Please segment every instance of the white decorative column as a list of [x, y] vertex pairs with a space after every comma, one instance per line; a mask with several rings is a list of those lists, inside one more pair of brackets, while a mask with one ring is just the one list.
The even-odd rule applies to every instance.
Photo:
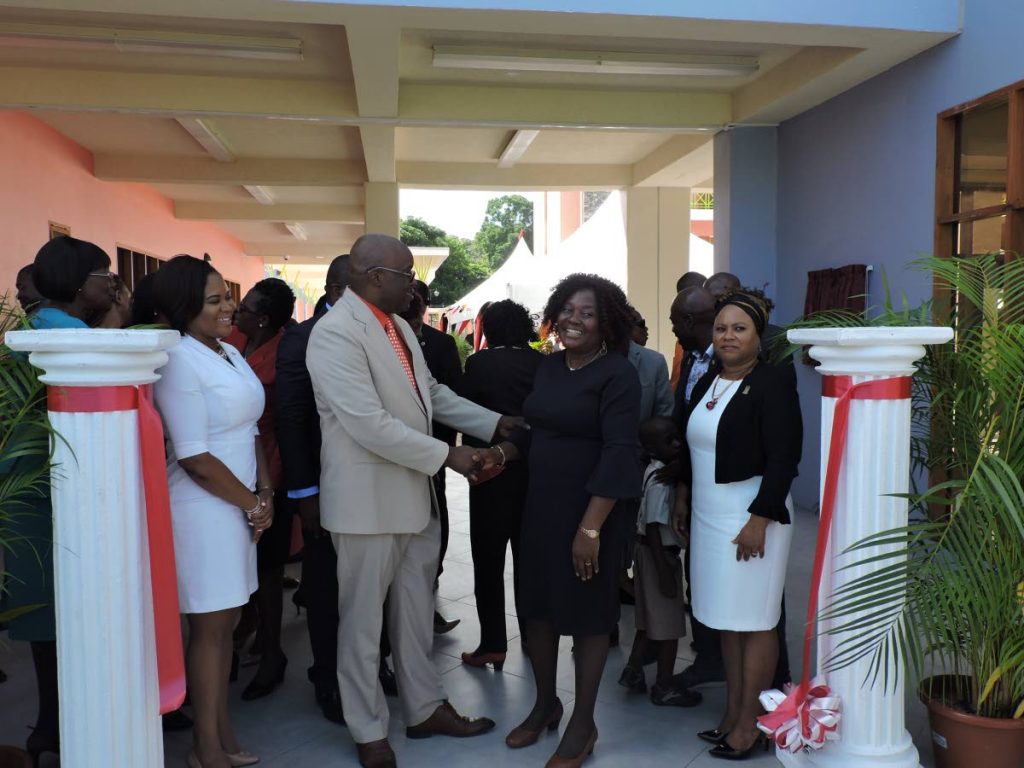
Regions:
[[[138, 410], [87, 409], [52, 411], [49, 418], [57, 434], [51, 484], [54, 520], [54, 556], [62, 765], [68, 768], [136, 768], [164, 764], [146, 518], [142, 487]], [[61, 387], [76, 394], [101, 400], [117, 388], [151, 383], [159, 378], [155, 371], [167, 362], [166, 350], [181, 339], [175, 331], [81, 330], [10, 331], [5, 339], [12, 349], [31, 352], [30, 361], [44, 372], [39, 379], [53, 389]]]
[[[908, 501], [889, 495], [905, 493], [909, 490], [911, 401], [907, 399], [852, 399], [850, 406], [846, 448], [836, 494], [833, 522], [819, 598], [819, 607], [827, 606], [833, 590], [879, 566], [838, 571], [852, 559], [841, 554], [852, 544], [874, 533], [908, 524]], [[779, 750], [779, 760], [786, 766], [828, 766], [832, 768], [918, 768], [919, 755], [905, 727], [903, 669], [896, 684], [892, 684], [894, 668], [889, 670], [889, 683], [871, 683], [870, 656], [840, 670], [827, 673], [828, 685], [843, 701], [839, 741], [827, 742], [822, 749], [794, 755]], [[924, 345], [945, 343], [952, 338], [952, 330], [944, 327], [795, 329], [787, 334], [792, 343], [811, 346], [810, 356], [821, 363], [816, 370], [825, 377], [849, 377], [853, 385], [875, 380], [913, 376], [916, 361], [926, 354]], [[822, 396], [821, 470], [823, 491], [829, 446], [837, 397]], [[817, 658], [823, 661], [845, 636], [818, 635]], [[856, 553], [856, 560], [869, 556], [870, 549]], [[819, 626], [819, 631], [828, 631], [828, 623]], [[804, 615], [794, 608], [790, 615]]]

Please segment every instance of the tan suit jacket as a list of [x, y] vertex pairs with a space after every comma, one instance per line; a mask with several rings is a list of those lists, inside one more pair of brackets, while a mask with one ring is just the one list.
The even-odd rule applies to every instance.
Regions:
[[401, 363], [378, 318], [351, 289], [312, 329], [306, 357], [320, 416], [322, 431], [320, 501], [322, 527], [335, 534], [401, 534], [422, 532], [429, 522], [432, 489], [428, 479], [443, 467], [450, 446], [430, 435], [432, 419], [486, 441], [492, 438], [500, 415], [455, 395], [449, 388], [436, 382], [430, 374], [413, 331], [402, 318], [391, 316], [407, 345], [422, 399], [414, 392]]

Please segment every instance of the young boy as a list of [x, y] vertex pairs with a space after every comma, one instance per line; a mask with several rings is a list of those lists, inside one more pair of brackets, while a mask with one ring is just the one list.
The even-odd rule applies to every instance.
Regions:
[[649, 642], [657, 648], [657, 678], [649, 696], [655, 705], [691, 707], [700, 703], [701, 695], [695, 691], [675, 688], [671, 683], [678, 646], [678, 639], [685, 636], [684, 599], [682, 583], [681, 542], [670, 526], [675, 486], [658, 483], [654, 476], [657, 470], [673, 459], [683, 448], [679, 430], [670, 418], [653, 416], [642, 424], [639, 433], [641, 445], [652, 460], [645, 471], [643, 496], [640, 507], [634, 573], [636, 597], [635, 608], [636, 635], [629, 660], [619, 680], [620, 684], [636, 692], [646, 692], [643, 664]]

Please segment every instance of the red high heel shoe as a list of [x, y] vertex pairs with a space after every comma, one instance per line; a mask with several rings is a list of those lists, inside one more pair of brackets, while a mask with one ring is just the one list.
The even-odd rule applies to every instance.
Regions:
[[503, 652], [478, 653], [463, 652], [461, 655], [462, 662], [469, 666], [480, 668], [491, 663], [496, 671], [501, 671], [507, 654]]

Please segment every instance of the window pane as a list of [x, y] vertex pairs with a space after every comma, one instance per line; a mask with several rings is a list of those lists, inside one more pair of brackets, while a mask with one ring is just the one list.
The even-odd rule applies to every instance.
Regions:
[[959, 130], [959, 152], [957, 174], [960, 183], [957, 192], [958, 213], [1004, 204], [1006, 200], [1009, 106], [1006, 97], [967, 111], [960, 117]]
[[969, 222], [963, 222], [958, 227], [958, 240], [955, 253], [962, 256], [978, 255], [1003, 250], [1006, 215]]

